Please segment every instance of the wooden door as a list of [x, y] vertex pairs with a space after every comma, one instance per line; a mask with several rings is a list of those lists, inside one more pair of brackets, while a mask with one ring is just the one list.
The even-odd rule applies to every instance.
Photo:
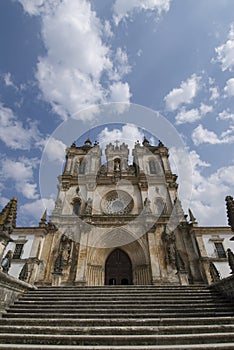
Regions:
[[120, 249], [115, 249], [109, 256], [106, 261], [105, 270], [105, 284], [108, 285], [127, 285], [132, 284], [132, 265], [130, 259], [126, 253]]

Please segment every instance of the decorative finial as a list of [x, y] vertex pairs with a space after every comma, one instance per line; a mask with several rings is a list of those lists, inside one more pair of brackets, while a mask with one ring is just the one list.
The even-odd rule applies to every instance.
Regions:
[[85, 146], [91, 146], [92, 144], [92, 143], [89, 137], [88, 137], [84, 143]]
[[142, 141], [143, 146], [149, 146], [150, 145], [148, 140], [144, 135], [143, 143]]
[[119, 140], [115, 140], [117, 141], [114, 141], [115, 145], [115, 148], [118, 148], [119, 146], [120, 141]]
[[47, 210], [45, 210], [41, 218], [39, 225], [41, 227], [45, 227], [46, 226], [47, 216]]
[[226, 199], [226, 206], [228, 219], [228, 223], [231, 227], [232, 231], [234, 231], [234, 201], [232, 196], [226, 196], [225, 201]]
[[191, 210], [192, 209], [188, 209], [190, 220], [190, 222], [194, 224], [195, 223], [197, 223], [196, 219], [193, 214]]
[[159, 140], [158, 145], [158, 147], [164, 147], [164, 145], [161, 140]]

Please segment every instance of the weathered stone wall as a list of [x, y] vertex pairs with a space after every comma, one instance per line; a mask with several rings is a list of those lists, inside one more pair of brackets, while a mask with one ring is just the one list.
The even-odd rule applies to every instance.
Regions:
[[5, 310], [9, 305], [13, 303], [18, 296], [19, 295], [26, 292], [27, 291], [36, 289], [36, 287], [15, 278], [4, 273], [0, 271], [0, 317]]
[[231, 276], [221, 280], [220, 281], [213, 284], [210, 287], [216, 290], [230, 299], [234, 301], [234, 275]]

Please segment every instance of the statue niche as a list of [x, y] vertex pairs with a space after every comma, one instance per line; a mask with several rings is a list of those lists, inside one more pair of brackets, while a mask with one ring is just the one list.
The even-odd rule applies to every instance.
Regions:
[[63, 234], [60, 240], [57, 257], [56, 257], [54, 265], [54, 273], [58, 274], [62, 274], [64, 267], [67, 267], [69, 263], [70, 259], [72, 243], [71, 239], [70, 239], [64, 234]]

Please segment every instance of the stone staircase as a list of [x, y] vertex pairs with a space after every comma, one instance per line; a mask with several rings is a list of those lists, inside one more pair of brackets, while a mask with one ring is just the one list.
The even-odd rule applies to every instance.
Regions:
[[218, 294], [204, 286], [106, 286], [102, 287], [55, 287], [41, 288], [21, 296], [0, 319], [0, 349], [46, 349], [50, 350], [93, 349], [103, 350], [144, 349], [187, 349], [234, 349], [234, 305]]

